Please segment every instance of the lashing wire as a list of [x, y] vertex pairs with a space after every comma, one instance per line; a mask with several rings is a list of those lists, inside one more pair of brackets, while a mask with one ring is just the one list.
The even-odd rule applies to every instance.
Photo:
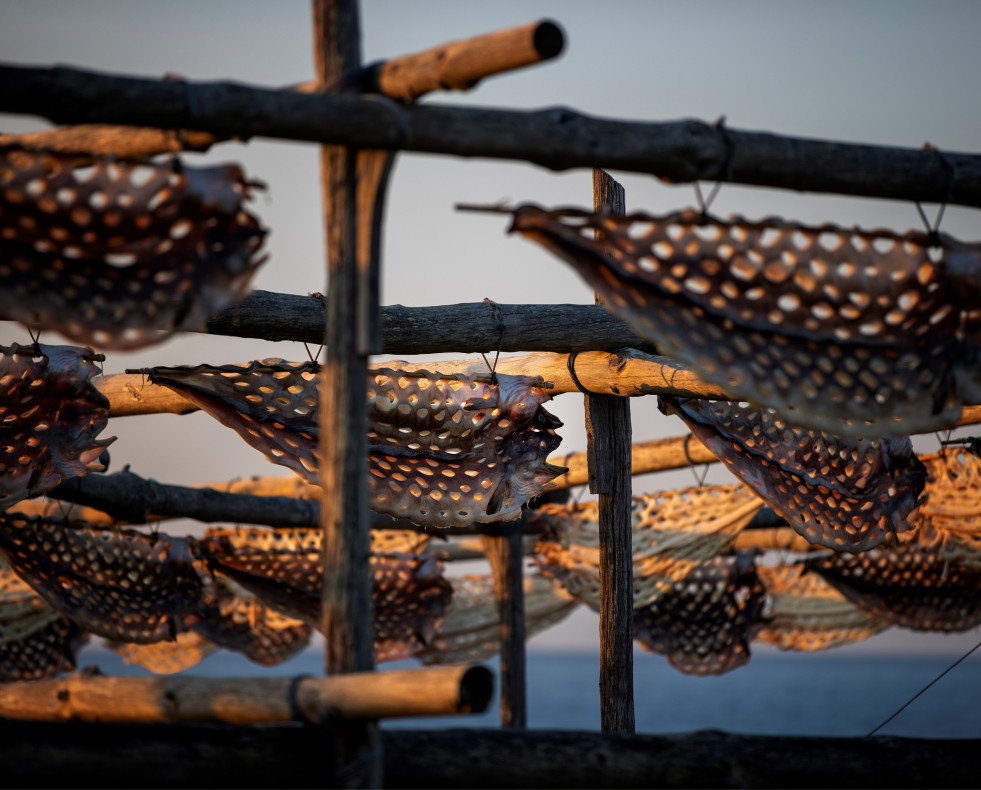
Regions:
[[497, 383], [496, 368], [503, 348], [506, 330], [506, 326], [502, 309], [499, 304], [488, 298], [483, 298], [483, 303], [491, 305], [500, 331], [498, 347], [495, 356], [493, 365], [490, 364], [485, 353], [481, 351], [481, 355], [490, 372], [490, 384], [495, 387]]
[[709, 210], [720, 190], [723, 182], [732, 181], [732, 165], [735, 147], [731, 134], [725, 124], [726, 119], [724, 115], [715, 122], [714, 127], [719, 133], [726, 146], [726, 154], [721, 166], [719, 174], [707, 198], [704, 197], [698, 180], [692, 182], [695, 192], [700, 214], [703, 221], [709, 219]]
[[946, 207], [952, 196], [952, 189], [956, 174], [954, 165], [944, 153], [927, 141], [923, 146], [923, 150], [936, 153], [945, 172], [945, 181], [944, 190], [934, 222], [930, 223], [923, 209], [920, 201], [916, 201], [915, 206], [928, 233], [928, 244], [933, 247], [940, 246], [939, 231]]

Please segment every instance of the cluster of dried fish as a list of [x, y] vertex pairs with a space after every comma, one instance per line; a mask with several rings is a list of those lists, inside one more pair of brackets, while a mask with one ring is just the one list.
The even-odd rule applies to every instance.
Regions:
[[[976, 548], [981, 544], [981, 459], [965, 448], [955, 448], [925, 459], [925, 485], [920, 507], [908, 512], [909, 528], [904, 541], [883, 541], [875, 548], [823, 551], [816, 547], [795, 560], [758, 565], [752, 554], [734, 551], [735, 539], [762, 503], [748, 487], [686, 489], [634, 499], [633, 513], [634, 630], [636, 639], [688, 674], [712, 674], [728, 671], [748, 661], [750, 641], [758, 640], [791, 650], [820, 650], [864, 639], [892, 626], [931, 631], [961, 631], [981, 625], [981, 562]], [[535, 512], [532, 523], [543, 531], [534, 549], [541, 573], [560, 582], [568, 593], [597, 609], [599, 605], [598, 517], [596, 504], [562, 506], [548, 505]], [[748, 448], [758, 448], [772, 462], [775, 455], [760, 431]], [[822, 462], [823, 475], [835, 476], [836, 462], [830, 456]], [[787, 497], [791, 484], [773, 484], [775, 492]], [[828, 485], [820, 503], [831, 504]], [[739, 497], [749, 499], [746, 509], [739, 508]], [[791, 500], [787, 511], [797, 513]]]
[[[262, 664], [279, 663], [303, 648], [318, 625], [323, 572], [319, 530], [212, 529], [201, 539], [102, 529], [57, 519], [24, 517], [9, 513], [0, 520], [0, 553], [21, 583], [8, 576], [0, 593], [0, 670], [17, 679], [55, 673], [74, 666], [74, 652], [82, 635], [88, 632], [114, 642], [127, 659], [152, 667], [174, 666], [219, 647], [235, 650]], [[372, 554], [377, 659], [381, 661], [413, 656], [431, 643], [449, 602], [451, 588], [442, 575], [442, 564], [432, 555]]]
[[243, 295], [262, 258], [258, 255], [265, 233], [242, 205], [255, 185], [246, 181], [239, 167], [230, 165], [207, 168], [176, 167], [174, 163], [129, 162], [106, 158], [82, 159], [50, 153], [0, 147], [0, 314], [39, 330], [54, 330], [79, 343], [110, 349], [131, 349], [159, 342], [178, 330], [199, 328], [211, 314]]
[[702, 377], [734, 396], [772, 409], [787, 423], [843, 436], [873, 437], [929, 431], [953, 426], [964, 404], [981, 400], [981, 244], [963, 244], [946, 235], [847, 229], [831, 225], [811, 227], [771, 218], [755, 223], [738, 217], [724, 221], [691, 210], [660, 216], [634, 214], [624, 217], [570, 210], [548, 211], [530, 204], [514, 209], [512, 228], [566, 260], [603, 298], [605, 306], [663, 352], [690, 365]]
[[[554, 478], [566, 471], [545, 461], [562, 441], [554, 430], [562, 424], [542, 407], [548, 396], [540, 378], [498, 375], [495, 384], [474, 375], [451, 375], [383, 369], [370, 371], [367, 387], [370, 504], [373, 510], [429, 526], [458, 526], [518, 518], [523, 504], [546, 489]], [[317, 365], [269, 360], [242, 366], [155, 367], [146, 371], [153, 383], [172, 388], [235, 431], [270, 460], [288, 467], [313, 484], [319, 484]]]

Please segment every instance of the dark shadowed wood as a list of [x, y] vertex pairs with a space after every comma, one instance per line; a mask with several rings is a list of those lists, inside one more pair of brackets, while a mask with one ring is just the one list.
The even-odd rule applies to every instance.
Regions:
[[527, 726], [526, 629], [525, 625], [522, 522], [503, 525], [494, 524], [484, 525], [483, 530], [490, 533], [482, 536], [481, 541], [491, 567], [495, 593], [499, 611], [501, 644], [500, 657], [500, 711], [502, 727], [523, 728]]
[[[382, 733], [385, 788], [589, 788], [902, 787], [932, 789], [938, 787], [976, 788], [981, 768], [981, 739], [930, 739], [891, 737], [845, 738], [739, 735], [710, 730], [676, 735], [616, 735], [591, 732], [457, 728], [426, 730], [385, 729]], [[299, 725], [270, 726], [57, 724], [0, 720], [0, 757], [7, 786], [120, 788], [139, 787], [339, 787], [341, 778], [323, 769], [324, 729]]]
[[[523, 305], [501, 304], [505, 327], [503, 351], [545, 351], [562, 352], [617, 349], [622, 347], [645, 348], [650, 346], [600, 306], [531, 304]], [[474, 353], [497, 347], [500, 340], [500, 328], [494, 306], [486, 303], [415, 307], [395, 305], [381, 307], [384, 352], [392, 354]], [[254, 290], [236, 306], [221, 311], [211, 318], [203, 331], [213, 334], [281, 341], [322, 342], [325, 313], [322, 297], [281, 294]]]
[[[154, 517], [189, 518], [204, 522], [225, 522], [255, 524], [277, 527], [312, 527], [319, 523], [320, 501], [282, 496], [266, 496], [227, 492], [213, 489], [162, 484], [126, 470], [108, 475], [94, 474], [65, 480], [48, 493], [48, 497], [99, 509], [118, 522], [137, 524], [145, 523]], [[59, 516], [57, 508], [51, 515]]]
[[[319, 413], [322, 499], [321, 526], [324, 531], [324, 570], [321, 630], [325, 637], [325, 666], [328, 674], [370, 671], [374, 664], [371, 578], [368, 561], [370, 542], [367, 483], [367, 418], [364, 397], [368, 350], [364, 347], [377, 329], [378, 246], [371, 243], [378, 239], [388, 154], [326, 145], [321, 147], [321, 169], [327, 257], [326, 357], [320, 383]], [[322, 86], [334, 84], [361, 65], [360, 27], [357, 0], [313, 0], [313, 23], [315, 76]], [[343, 784], [348, 787], [378, 787], [381, 783], [381, 753], [377, 723], [358, 723], [347, 726], [330, 745], [333, 764], [344, 772]]]
[[305, 94], [290, 90], [270, 90], [230, 82], [182, 83], [107, 75], [70, 68], [33, 68], [0, 65], [0, 112], [35, 114], [58, 123], [104, 123], [176, 128], [187, 125], [221, 136], [257, 136], [461, 156], [520, 160], [559, 170], [582, 166], [649, 173], [671, 182], [712, 180], [788, 189], [914, 201], [946, 201], [951, 204], [981, 206], [981, 155], [944, 152], [949, 168], [935, 151], [826, 141], [731, 129], [693, 120], [658, 123], [628, 122], [591, 117], [560, 106], [531, 112], [431, 105], [396, 106], [366, 97]]
[[[591, 493], [598, 494], [600, 609], [600, 675], [599, 680], [602, 732], [629, 733], [634, 732], [632, 597], [631, 458], [631, 427], [630, 400], [612, 395], [588, 395], [584, 397], [587, 438], [587, 466]], [[593, 169], [593, 201], [595, 210], [623, 215], [626, 211], [624, 188], [601, 169]]]

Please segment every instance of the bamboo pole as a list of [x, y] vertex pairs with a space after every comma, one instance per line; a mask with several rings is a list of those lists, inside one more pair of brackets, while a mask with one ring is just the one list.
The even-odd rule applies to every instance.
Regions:
[[435, 105], [403, 106], [355, 96], [306, 94], [226, 82], [180, 82], [116, 76], [63, 67], [43, 68], [2, 65], [0, 69], [0, 112], [34, 114], [58, 123], [107, 123], [175, 129], [190, 126], [220, 136], [265, 137], [469, 157], [479, 157], [527, 161], [555, 170], [583, 167], [649, 173], [672, 183], [706, 180], [806, 191], [890, 199], [981, 206], [981, 155], [937, 151], [824, 141], [723, 128], [719, 125], [690, 120], [662, 123], [627, 122], [587, 116], [566, 108], [517, 111]]
[[134, 724], [188, 722], [208, 722], [240, 725], [296, 721], [322, 725], [341, 720], [372, 720], [384, 718], [447, 715], [484, 712], [492, 695], [493, 677], [488, 669], [476, 665], [405, 670], [380, 673], [351, 673], [330, 678], [302, 676], [294, 678], [106, 677], [75, 674], [60, 678], [33, 682], [0, 684], [0, 715], [7, 719], [60, 722], [73, 721]]
[[[599, 682], [602, 732], [631, 733], [635, 730], [633, 688], [633, 611], [631, 497], [631, 425], [630, 400], [610, 394], [598, 395], [587, 393], [584, 397], [587, 438], [587, 466], [590, 492], [598, 495], [600, 610], [599, 615], [600, 657]], [[601, 169], [593, 169], [593, 210], [623, 215], [626, 211], [624, 188]], [[597, 293], [595, 302], [602, 303]]]

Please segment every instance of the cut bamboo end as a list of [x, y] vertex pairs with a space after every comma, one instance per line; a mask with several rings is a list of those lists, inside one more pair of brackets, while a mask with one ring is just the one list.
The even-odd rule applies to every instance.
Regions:
[[373, 720], [385, 718], [450, 715], [484, 712], [493, 694], [493, 674], [482, 666], [457, 666], [382, 672], [355, 673], [330, 677], [304, 677], [292, 678], [104, 677], [75, 674], [59, 679], [0, 685], [0, 717], [7, 719], [56, 722], [74, 721], [130, 724], [161, 723], [222, 723], [239, 725], [299, 721], [322, 725], [332, 720]]

